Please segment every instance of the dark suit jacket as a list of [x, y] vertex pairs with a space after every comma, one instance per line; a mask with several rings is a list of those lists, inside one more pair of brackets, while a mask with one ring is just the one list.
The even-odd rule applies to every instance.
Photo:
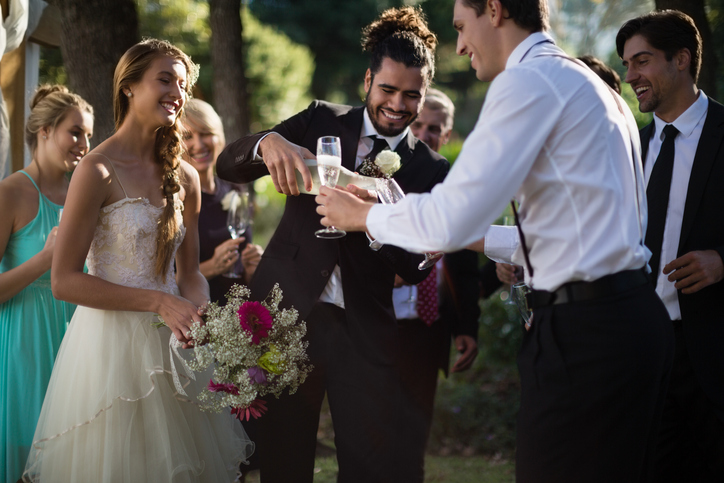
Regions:
[[[716, 250], [724, 261], [724, 106], [709, 98], [708, 111], [693, 163], [685, 204], [683, 220], [677, 257], [696, 250]], [[678, 294], [686, 343], [696, 373], [706, 393], [715, 403], [719, 418], [724, 420], [724, 281], [720, 281], [693, 294]], [[641, 130], [640, 134], [644, 161], [650, 138], [654, 129], [653, 122]], [[669, 200], [680, 203], [685, 200]]]
[[[410, 283], [420, 283], [430, 271], [418, 271], [417, 266], [422, 257], [392, 246], [385, 246], [379, 251], [371, 250], [365, 233], [349, 233], [344, 237], [333, 241], [315, 238], [314, 232], [321, 228], [321, 216], [316, 213], [317, 205], [312, 195], [287, 196], [284, 214], [264, 253], [251, 284], [252, 296], [257, 299], [264, 299], [275, 283], [279, 283], [284, 293], [283, 306], [295, 306], [303, 320], [318, 300], [335, 266], [340, 265], [348, 328], [360, 351], [382, 365], [395, 363], [397, 329], [391, 297], [395, 272]], [[353, 171], [363, 119], [363, 107], [354, 108], [315, 100], [308, 108], [273, 128], [287, 140], [315, 152], [317, 139], [322, 136], [339, 136], [342, 141], [342, 165]], [[403, 164], [394, 177], [405, 192], [426, 192], [445, 177], [449, 169], [448, 162], [410, 134], [396, 148]], [[227, 146], [218, 158], [217, 169], [219, 177], [236, 182], [248, 182], [268, 174], [265, 163], [252, 160], [253, 149], [264, 132], [242, 138]]]

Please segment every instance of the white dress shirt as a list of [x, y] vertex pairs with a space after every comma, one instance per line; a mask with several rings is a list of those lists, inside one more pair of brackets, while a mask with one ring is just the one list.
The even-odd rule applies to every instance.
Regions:
[[[375, 129], [370, 119], [367, 109], [365, 107], [363, 117], [363, 123], [358, 144], [356, 157], [355, 168], [357, 168], [365, 158], [373, 150], [374, 141], [368, 136], [374, 136], [386, 139], [391, 150], [395, 150], [399, 144], [407, 135], [409, 131], [409, 127], [405, 128], [401, 134], [393, 137], [385, 137], [378, 134]], [[320, 296], [320, 301], [334, 304], [345, 309], [343, 290], [341, 278], [341, 271], [339, 265], [336, 265], [325, 288]]]
[[[639, 137], [633, 116], [621, 98], [625, 121], [608, 87], [590, 70], [570, 60], [549, 55], [564, 55], [545, 32], [532, 33], [513, 51], [504, 69], [491, 84], [478, 121], [444, 182], [436, 186], [430, 194], [411, 194], [395, 205], [375, 205], [368, 214], [367, 227], [375, 239], [416, 251], [458, 250], [484, 237], [489, 227], [513, 196], [520, 202], [519, 214], [534, 272], [529, 282], [534, 289], [554, 290], [564, 283], [579, 280], [590, 281], [615, 272], [643, 267], [650, 256], [642, 241], [646, 223], [646, 206]], [[512, 263], [525, 265], [522, 249], [518, 247], [512, 255]]]
[[[694, 159], [708, 110], [708, 98], [701, 89], [696, 101], [672, 123], [680, 131], [674, 140], [675, 154], [669, 200], [666, 216], [659, 268], [660, 272], [665, 265], [677, 258], [686, 199], [689, 181]], [[647, 186], [663, 141], [663, 128], [668, 124], [654, 114], [654, 130], [649, 141], [644, 171]], [[662, 275], [657, 278], [656, 291], [664, 303], [672, 320], [681, 319], [681, 314], [678, 299], [678, 295], [673, 282], [669, 282], [667, 276]]]

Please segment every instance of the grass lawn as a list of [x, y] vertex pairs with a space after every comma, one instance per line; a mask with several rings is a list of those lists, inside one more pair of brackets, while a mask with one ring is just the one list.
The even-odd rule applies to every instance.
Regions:
[[[514, 462], [505, 460], [493, 460], [482, 457], [446, 456], [434, 456], [428, 455], [426, 461], [426, 474], [425, 483], [514, 483]], [[317, 458], [316, 462], [314, 483], [336, 483], [337, 471], [337, 460], [333, 457]], [[259, 479], [258, 472], [254, 472], [247, 477], [245, 483], [257, 483]]]

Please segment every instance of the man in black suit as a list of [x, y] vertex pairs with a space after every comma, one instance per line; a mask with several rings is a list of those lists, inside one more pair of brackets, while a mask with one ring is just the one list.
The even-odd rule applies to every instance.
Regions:
[[667, 10], [650, 13], [629, 21], [620, 29], [616, 40], [618, 53], [628, 70], [625, 81], [630, 84], [637, 96], [641, 112], [654, 112], [654, 121], [640, 130], [649, 212], [646, 243], [652, 254], [650, 261], [657, 292], [664, 302], [673, 321], [676, 343], [674, 362], [657, 449], [654, 480], [671, 482], [724, 481], [724, 317], [721, 306], [724, 296], [724, 188], [724, 106], [709, 98], [696, 86], [701, 60], [701, 38], [692, 19], [679, 11]]
[[337, 240], [321, 240], [313, 234], [321, 227], [314, 196], [299, 194], [294, 170], [301, 172], [306, 190], [312, 190], [311, 177], [303, 159], [313, 158], [319, 136], [339, 136], [342, 144], [342, 166], [353, 171], [382, 139], [401, 157], [401, 167], [393, 176], [405, 192], [426, 192], [443, 179], [450, 168], [447, 162], [409, 132], [409, 126], [422, 108], [425, 92], [433, 77], [435, 36], [428, 30], [420, 11], [410, 7], [388, 10], [364, 30], [364, 46], [372, 55], [363, 83], [367, 94], [365, 107], [354, 108], [316, 100], [305, 110], [266, 132], [248, 136], [230, 144], [218, 158], [218, 172], [221, 178], [246, 183], [269, 173], [278, 191], [288, 195], [284, 215], [264, 254], [251, 284], [252, 296], [262, 300], [277, 281], [284, 292], [283, 305], [295, 307], [307, 325], [308, 354], [315, 369], [296, 394], [269, 400], [269, 411], [260, 420], [258, 443], [262, 482], [312, 482], [320, 408], [326, 391], [334, 426], [340, 482], [378, 482], [407, 481], [396, 473], [397, 429], [400, 406], [397, 331], [391, 296], [396, 272], [411, 284], [423, 280], [429, 272], [416, 269], [422, 257], [391, 246], [376, 247], [364, 233], [351, 233]]

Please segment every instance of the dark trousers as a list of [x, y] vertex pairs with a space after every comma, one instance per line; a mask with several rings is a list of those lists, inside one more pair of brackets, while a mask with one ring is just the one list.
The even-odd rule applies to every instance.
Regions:
[[399, 332], [400, 364], [400, 379], [402, 394], [400, 417], [398, 464], [398, 481], [408, 483], [424, 481], [424, 467], [425, 453], [432, 421], [435, 395], [439, 372], [450, 342], [449, 332], [442, 321], [438, 321], [429, 326], [419, 319], [398, 321]]
[[516, 468], [516, 483], [611, 483], [646, 482], [652, 458], [673, 356], [674, 340], [669, 315], [651, 285], [647, 285], [613, 296], [590, 301], [556, 305], [535, 309], [531, 330], [525, 334], [518, 362], [521, 378], [521, 406], [518, 418]]
[[676, 343], [674, 361], [669, 387], [665, 402], [661, 429], [657, 447], [654, 479], [655, 483], [693, 483], [724, 482], [724, 423], [716, 415], [712, 404], [705, 394], [693, 369], [685, 341], [681, 319], [673, 322]]
[[399, 377], [396, 366], [373, 365], [357, 350], [347, 331], [345, 311], [331, 304], [318, 303], [306, 319], [307, 326], [308, 354], [314, 369], [295, 394], [268, 398], [268, 412], [260, 418], [258, 443], [262, 483], [311, 483], [313, 479], [315, 452], [321, 406], [326, 392], [332, 417], [339, 468], [338, 483], [386, 483], [395, 481], [397, 419], [399, 404]]

